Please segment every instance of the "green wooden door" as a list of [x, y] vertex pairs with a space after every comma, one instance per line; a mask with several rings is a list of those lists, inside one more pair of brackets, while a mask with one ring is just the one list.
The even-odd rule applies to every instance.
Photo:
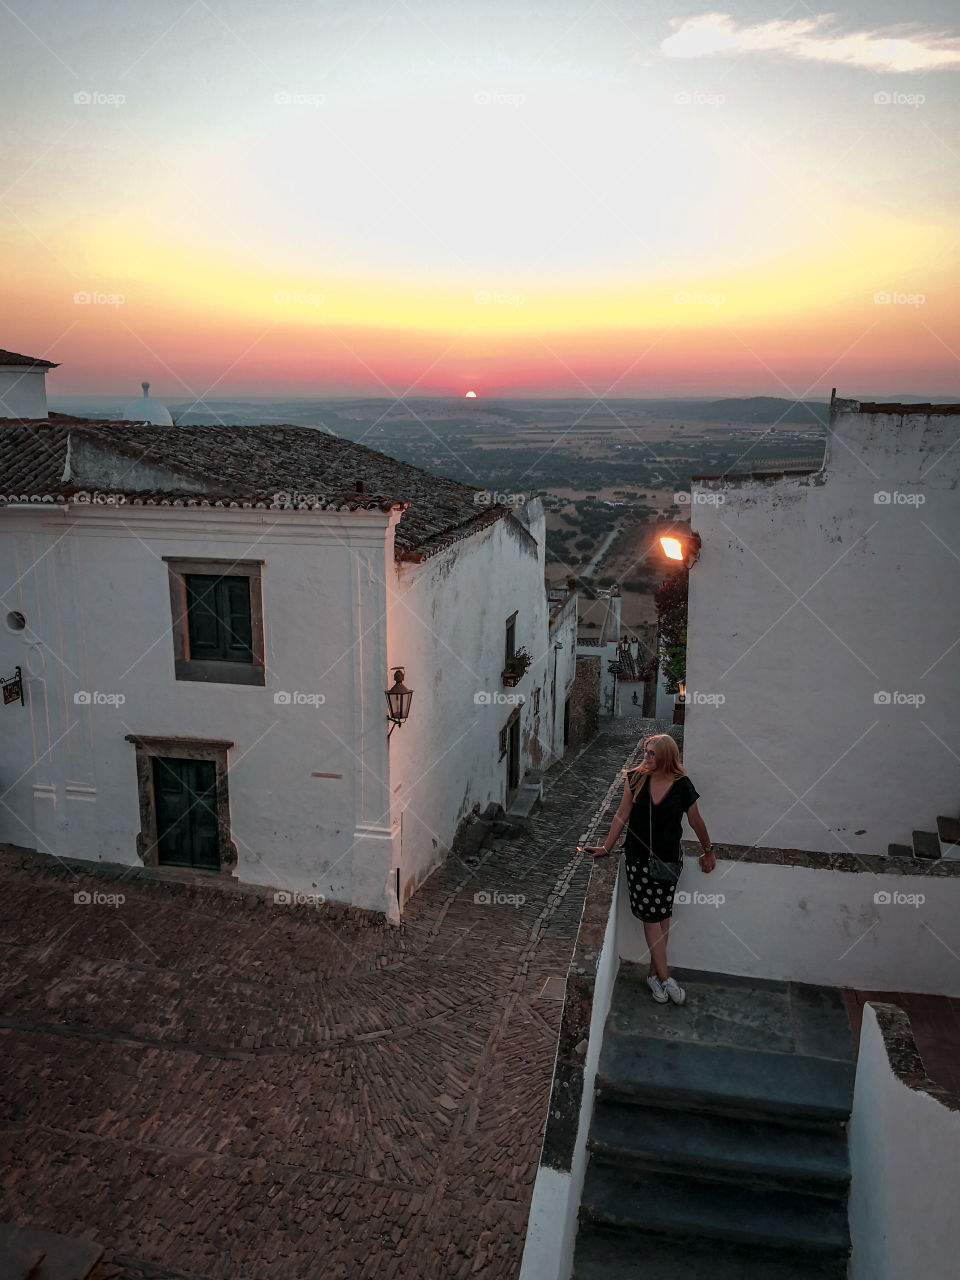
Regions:
[[157, 829], [158, 860], [160, 864], [216, 870], [220, 868], [215, 766], [213, 761], [193, 760], [165, 757], [153, 757], [153, 771]]

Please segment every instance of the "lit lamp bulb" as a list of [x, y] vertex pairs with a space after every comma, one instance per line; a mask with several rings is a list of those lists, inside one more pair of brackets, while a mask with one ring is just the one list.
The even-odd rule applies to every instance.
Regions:
[[663, 536], [660, 539], [661, 546], [666, 556], [670, 559], [680, 561], [684, 560], [684, 551], [680, 542], [677, 538]]

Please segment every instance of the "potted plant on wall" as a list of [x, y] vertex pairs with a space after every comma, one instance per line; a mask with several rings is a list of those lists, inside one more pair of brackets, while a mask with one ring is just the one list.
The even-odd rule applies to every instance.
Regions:
[[506, 661], [502, 674], [502, 682], [506, 685], [511, 687], [517, 684], [532, 663], [532, 656], [521, 646]]

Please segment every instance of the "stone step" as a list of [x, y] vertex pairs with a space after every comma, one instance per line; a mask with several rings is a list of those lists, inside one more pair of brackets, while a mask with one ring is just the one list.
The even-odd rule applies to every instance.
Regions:
[[666, 1040], [630, 1034], [607, 1034], [604, 1038], [595, 1086], [599, 1098], [781, 1122], [794, 1127], [821, 1127], [845, 1123], [852, 1107], [855, 1068], [852, 1063], [788, 1053], [776, 1053], [718, 1045]]
[[759, 1251], [753, 1248], [685, 1240], [680, 1248], [676, 1239], [648, 1234], [641, 1236], [604, 1230], [591, 1223], [583, 1223], [577, 1239], [572, 1280], [844, 1280], [847, 1272], [847, 1260], [779, 1258], [768, 1250]]
[[848, 1256], [850, 1247], [846, 1204], [829, 1199], [797, 1196], [790, 1192], [741, 1188], [700, 1179], [663, 1173], [629, 1173], [624, 1169], [591, 1160], [586, 1173], [580, 1210], [580, 1221], [596, 1223], [636, 1237], [646, 1232], [677, 1237], [683, 1245], [689, 1240], [715, 1241], [767, 1250], [775, 1257], [798, 1256], [810, 1260], [840, 1261]]
[[0, 1280], [36, 1280], [38, 1269], [44, 1255], [43, 1250], [30, 1244], [13, 1241], [0, 1243]]
[[937, 816], [937, 822], [938, 836], [943, 845], [960, 845], [960, 819], [941, 816]]
[[918, 858], [930, 860], [941, 858], [941, 848], [939, 838], [935, 832], [913, 831], [912, 836], [914, 854]]
[[[8, 1223], [0, 1223], [0, 1251], [7, 1249], [31, 1250], [40, 1255], [40, 1260], [31, 1271], [25, 1273], [24, 1280], [87, 1280], [103, 1255], [103, 1247], [89, 1241], [30, 1226], [19, 1227]], [[2, 1253], [0, 1253], [0, 1278], [8, 1280], [7, 1272], [2, 1269]], [[18, 1277], [16, 1272], [10, 1272], [11, 1279]]]
[[892, 843], [888, 845], [888, 856], [899, 858], [914, 858], [914, 851], [912, 846], [901, 844]]
[[738, 1186], [764, 1186], [806, 1194], [843, 1198], [847, 1192], [850, 1176], [846, 1137], [840, 1125], [833, 1131], [792, 1130], [784, 1126], [755, 1121], [597, 1100], [587, 1142], [593, 1158], [640, 1169], [692, 1172], [711, 1180], [735, 1181]]

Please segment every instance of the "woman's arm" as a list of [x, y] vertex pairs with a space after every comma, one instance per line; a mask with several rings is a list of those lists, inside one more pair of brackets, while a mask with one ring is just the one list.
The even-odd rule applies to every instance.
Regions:
[[633, 798], [629, 783], [625, 781], [624, 792], [619, 807], [611, 822], [610, 828], [606, 839], [602, 845], [588, 846], [584, 850], [596, 856], [610, 853], [616, 844], [623, 828], [627, 823], [633, 802]]
[[712, 870], [717, 863], [704, 821], [699, 812], [696, 800], [687, 811], [687, 817], [704, 850], [700, 857], [700, 868], [706, 873]]

